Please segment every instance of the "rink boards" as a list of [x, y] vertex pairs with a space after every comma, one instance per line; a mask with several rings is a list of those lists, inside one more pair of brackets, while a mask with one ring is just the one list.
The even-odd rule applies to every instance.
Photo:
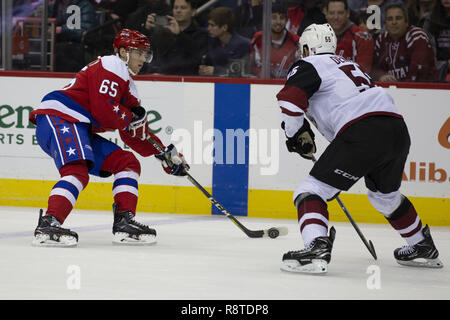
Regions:
[[[270, 218], [297, 218], [292, 201], [292, 192], [307, 175], [312, 166], [310, 162], [286, 151], [284, 134], [280, 128], [280, 115], [275, 96], [282, 87], [281, 82], [271, 82], [216, 79], [188, 79], [147, 77], [136, 80], [143, 106], [149, 111], [149, 126], [166, 144], [173, 142], [191, 164], [191, 174], [220, 202], [234, 215]], [[401, 88], [391, 87], [387, 88], [394, 98], [409, 127], [412, 143], [410, 154], [404, 172], [402, 192], [411, 198], [424, 222], [433, 225], [450, 226], [450, 114], [449, 110], [450, 88], [445, 86], [421, 88], [407, 85]], [[28, 121], [28, 113], [48, 91], [64, 87], [70, 80], [70, 75], [61, 75], [58, 79], [43, 73], [28, 77], [8, 74], [0, 77], [1, 96], [0, 111], [0, 205], [45, 207], [50, 190], [59, 176], [51, 159], [41, 151], [35, 140], [35, 129]], [[144, 158], [137, 156], [141, 160], [142, 172], [140, 180], [138, 211], [198, 214], [218, 214], [207, 198], [186, 179], [169, 176], [162, 171], [160, 165], [153, 157]], [[95, 209], [108, 210], [112, 203], [112, 178], [102, 179], [91, 176], [89, 186], [80, 194], [76, 207], [82, 209]], [[340, 195], [354, 219], [363, 222], [385, 223], [385, 219], [373, 209], [367, 199], [363, 181], [359, 181], [350, 191]], [[347, 221], [336, 201], [329, 202], [330, 221]], [[316, 131], [318, 155], [329, 145]], [[104, 135], [126, 148], [114, 132]]]

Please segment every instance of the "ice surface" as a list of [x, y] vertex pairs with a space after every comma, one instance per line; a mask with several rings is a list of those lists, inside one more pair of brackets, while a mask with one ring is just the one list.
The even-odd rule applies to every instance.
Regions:
[[112, 245], [112, 212], [101, 211], [74, 210], [63, 225], [77, 232], [80, 239], [76, 248], [44, 248], [31, 246], [32, 235], [38, 219], [38, 208], [0, 207], [0, 299], [147, 299], [170, 300], [178, 299], [209, 300], [213, 299], [232, 300], [357, 299], [450, 299], [450, 227], [431, 227], [431, 233], [440, 253], [440, 258], [444, 265], [444, 269], [425, 269], [400, 266], [393, 259], [393, 249], [406, 244], [389, 225], [369, 224], [358, 224], [366, 238], [373, 241], [378, 257], [377, 262], [373, 259], [350, 224], [331, 222], [336, 228], [336, 236], [331, 263], [327, 274], [319, 276], [288, 273], [280, 270], [281, 256], [287, 251], [300, 249], [304, 246], [295, 220], [262, 219], [237, 217], [243, 224], [252, 230], [265, 229], [275, 226], [286, 226], [289, 230], [289, 235], [275, 239], [266, 238], [250, 239], [226, 217], [193, 215], [138, 213], [137, 220], [154, 227], [158, 233], [157, 245], [133, 247]]

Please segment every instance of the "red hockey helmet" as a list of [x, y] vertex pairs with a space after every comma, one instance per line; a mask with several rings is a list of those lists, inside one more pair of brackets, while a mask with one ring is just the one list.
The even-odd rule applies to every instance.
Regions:
[[[148, 52], [149, 55], [151, 55], [150, 45], [150, 41], [148, 39], [145, 35], [138, 31], [127, 29], [122, 29], [116, 36], [113, 42], [114, 53], [118, 53], [120, 47], [124, 47], [127, 51], [131, 48], [132, 49], [142, 50]], [[148, 57], [151, 59], [151, 56]]]

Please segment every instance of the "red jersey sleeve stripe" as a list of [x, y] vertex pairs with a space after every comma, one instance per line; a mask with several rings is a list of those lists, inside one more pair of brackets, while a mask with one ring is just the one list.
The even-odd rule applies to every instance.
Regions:
[[308, 101], [307, 96], [305, 91], [297, 87], [293, 86], [288, 86], [286, 85], [277, 95], [277, 99], [279, 100], [286, 101], [294, 105], [295, 105], [301, 109], [305, 112], [307, 111], [308, 105]]

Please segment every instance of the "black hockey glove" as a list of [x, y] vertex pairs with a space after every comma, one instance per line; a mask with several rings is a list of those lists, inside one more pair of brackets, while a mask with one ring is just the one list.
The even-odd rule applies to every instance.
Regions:
[[[315, 135], [310, 126], [309, 122], [308, 122], [305, 117], [303, 126], [295, 133], [293, 137], [287, 139], [286, 144], [287, 148], [289, 152], [296, 152], [302, 157], [306, 159], [311, 160], [313, 155], [316, 151], [316, 147], [314, 139]], [[282, 126], [284, 130], [284, 123], [283, 121]]]
[[174, 145], [170, 144], [162, 153], [154, 155], [156, 158], [161, 161], [163, 168], [165, 172], [171, 175], [178, 176], [185, 176], [190, 168], [186, 162], [182, 153], [179, 153]]
[[132, 137], [137, 137], [142, 140], [145, 140], [146, 138], [147, 118], [147, 113], [145, 109], [141, 106], [131, 107], [131, 111], [134, 115], [132, 120], [128, 126], [128, 130], [130, 133]]

